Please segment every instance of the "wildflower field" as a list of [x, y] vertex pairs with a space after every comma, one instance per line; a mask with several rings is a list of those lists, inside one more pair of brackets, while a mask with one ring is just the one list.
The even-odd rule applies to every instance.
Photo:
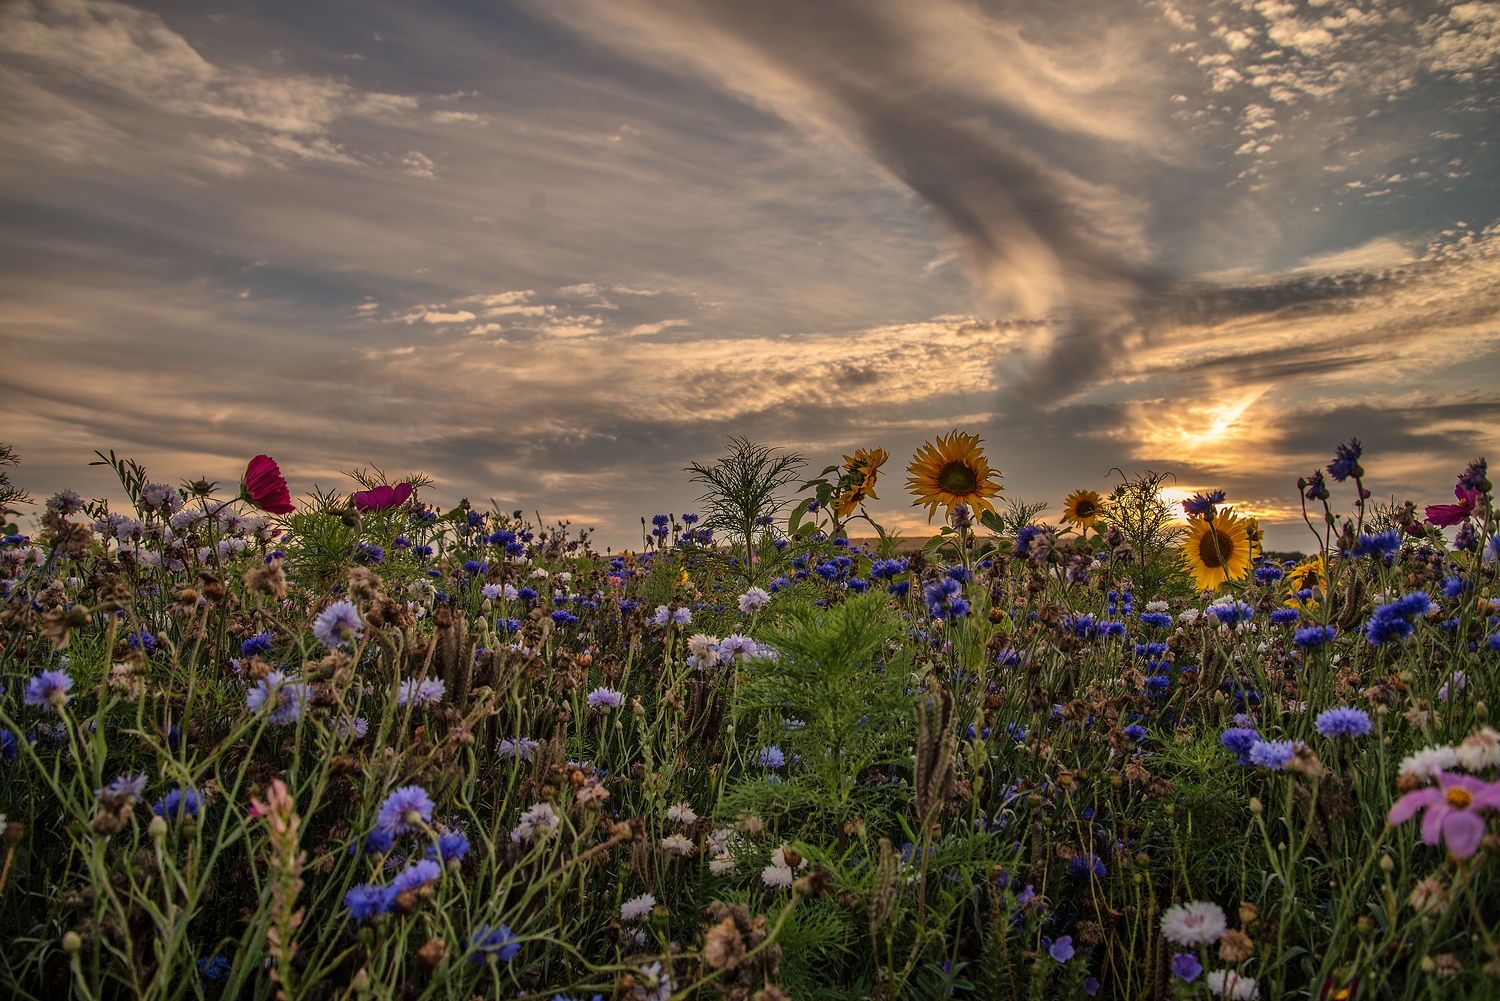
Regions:
[[889, 454], [864, 448], [809, 480], [801, 456], [741, 440], [683, 477], [697, 513], [644, 518], [639, 549], [599, 553], [586, 532], [464, 503], [444, 512], [423, 500], [429, 479], [355, 469], [348, 492], [320, 492], [296, 504], [274, 460], [257, 455], [238, 484], [168, 483], [130, 460], [104, 454], [131, 505], [122, 509], [66, 491], [30, 506], [17, 456], [0, 446], [0, 669], [1, 995], [22, 998], [460, 999], [1261, 998], [1491, 998], [1500, 996], [1498, 735], [1487, 723], [1500, 657], [1500, 595], [1491, 601], [1500, 530], [1483, 459], [1460, 473], [1452, 505], [1380, 502], [1357, 440], [1300, 481], [1309, 555], [1262, 553], [1259, 527], [1215, 490], [1169, 508], [1157, 473], [1124, 478], [1108, 496], [1079, 489], [1054, 513], [1004, 493], [977, 437], [953, 431], [912, 457], [906, 489], [935, 520], [932, 538], [896, 539], [867, 514]]

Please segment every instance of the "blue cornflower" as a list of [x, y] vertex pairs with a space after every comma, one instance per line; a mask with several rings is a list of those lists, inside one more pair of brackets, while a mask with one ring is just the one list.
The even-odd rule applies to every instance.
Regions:
[[1254, 575], [1257, 580], [1262, 583], [1269, 583], [1278, 581], [1284, 578], [1285, 574], [1284, 570], [1278, 566], [1270, 565], [1264, 565], [1254, 570]]
[[180, 822], [186, 819], [197, 819], [202, 805], [202, 800], [198, 792], [192, 789], [173, 789], [152, 805], [153, 812], [167, 820]]
[[1152, 612], [1145, 612], [1140, 615], [1140, 621], [1143, 625], [1155, 628], [1169, 628], [1172, 624], [1172, 619], [1170, 615], [1166, 613]]
[[433, 803], [424, 789], [416, 784], [393, 790], [384, 801], [377, 814], [377, 824], [392, 835], [400, 835], [419, 832], [423, 826], [431, 822]]
[[757, 761], [761, 768], [779, 768], [785, 765], [785, 756], [779, 747], [773, 745], [762, 748], [759, 753]]
[[1350, 737], [1367, 735], [1372, 729], [1371, 719], [1364, 711], [1349, 707], [1340, 707], [1327, 710], [1319, 715], [1315, 721], [1315, 728], [1320, 735], [1328, 738], [1346, 736]]
[[384, 828], [377, 826], [371, 830], [362, 844], [358, 838], [350, 844], [349, 855], [361, 854], [384, 855], [394, 847], [394, 835]]
[[1253, 746], [1261, 741], [1260, 735], [1253, 729], [1245, 727], [1236, 727], [1225, 730], [1221, 735], [1220, 741], [1222, 745], [1231, 750], [1237, 757], [1240, 764], [1246, 766], [1253, 764], [1249, 755]]
[[1405, 595], [1393, 602], [1378, 606], [1365, 627], [1365, 635], [1372, 646], [1408, 639], [1415, 631], [1410, 619], [1427, 613], [1433, 606], [1426, 592], [1419, 591]]
[[155, 650], [157, 646], [157, 642], [153, 634], [148, 631], [143, 630], [127, 635], [127, 645], [133, 648], [142, 650], [148, 653]]
[[535, 601], [539, 596], [537, 591], [529, 587], [523, 587], [517, 591], [517, 597], [525, 601], [530, 602]]
[[1220, 624], [1232, 625], [1253, 619], [1256, 609], [1248, 603], [1237, 601], [1233, 601], [1225, 604], [1211, 605], [1206, 609], [1206, 613], [1217, 620]]
[[404, 892], [417, 890], [439, 879], [442, 873], [441, 867], [436, 861], [425, 859], [410, 865], [393, 879], [391, 887], [398, 895]]
[[1375, 534], [1361, 534], [1350, 553], [1353, 557], [1378, 556], [1386, 557], [1386, 562], [1398, 552], [1401, 544], [1401, 530], [1392, 529], [1386, 532]]
[[366, 565], [376, 565], [383, 564], [385, 557], [385, 550], [377, 544], [362, 542], [357, 545], [353, 558], [355, 562]]
[[659, 528], [667, 525], [669, 521], [670, 515], [658, 514], [652, 517], [652, 525]]
[[1339, 482], [1343, 482], [1351, 476], [1358, 478], [1363, 476], [1363, 470], [1358, 461], [1362, 454], [1362, 445], [1358, 439], [1352, 438], [1348, 443], [1338, 445], [1335, 450], [1335, 459], [1326, 467], [1329, 475]]
[[1290, 741], [1259, 741], [1250, 748], [1249, 757], [1253, 764], [1275, 771], [1280, 771], [1295, 757], [1301, 745], [1300, 742]]
[[1482, 558], [1482, 562], [1487, 565], [1495, 563], [1500, 557], [1500, 534], [1496, 534], [1491, 536], [1485, 545]]
[[1173, 956], [1171, 963], [1171, 969], [1174, 976], [1188, 983], [1194, 982], [1203, 972], [1203, 967], [1197, 956], [1191, 953], [1178, 953]]
[[575, 625], [580, 621], [578, 617], [565, 610], [556, 610], [551, 613], [551, 619], [556, 625], [561, 626]]
[[121, 774], [101, 789], [95, 790], [96, 799], [112, 804], [118, 804], [140, 802], [148, 777], [143, 774], [134, 775]]
[[73, 686], [73, 679], [63, 670], [45, 670], [29, 680], [24, 695], [24, 703], [29, 706], [53, 709], [58, 709], [72, 699], [68, 692]]
[[1322, 469], [1315, 471], [1310, 479], [1305, 481], [1304, 496], [1307, 500], [1327, 500], [1330, 495]]
[[202, 979], [206, 980], [217, 981], [225, 979], [232, 970], [232, 964], [224, 957], [216, 956], [212, 958], [199, 959], [196, 964], [197, 971]]
[[1474, 586], [1474, 580], [1457, 576], [1451, 576], [1444, 579], [1443, 592], [1445, 597], [1451, 599], [1457, 598], [1465, 592], [1473, 590]]
[[492, 930], [487, 923], [475, 931], [471, 939], [472, 952], [469, 958], [472, 963], [486, 963], [509, 962], [520, 951], [520, 945], [508, 927], [503, 924]]
[[439, 858], [444, 863], [462, 860], [470, 850], [470, 841], [462, 831], [456, 831], [441, 835], [436, 845], [428, 845], [425, 852], [427, 858]]
[[0, 730], [0, 760], [7, 762], [15, 761], [18, 757], [19, 753], [17, 738], [11, 730]]
[[1332, 626], [1314, 625], [1297, 629], [1293, 635], [1293, 644], [1301, 648], [1310, 649], [1331, 642], [1336, 638], [1336, 628]]
[[478, 576], [486, 574], [490, 566], [486, 562], [474, 560], [469, 560], [464, 563], [463, 568], [465, 572], [471, 576]]
[[1147, 738], [1147, 731], [1142, 727], [1138, 725], [1131, 725], [1124, 728], [1123, 732], [1137, 743], [1143, 743]]
[[376, 916], [385, 914], [394, 906], [397, 893], [392, 887], [369, 884], [363, 884], [352, 887], [345, 895], [344, 902], [354, 920], [358, 923], [362, 923]]
[[241, 656], [248, 657], [270, 653], [275, 636], [273, 632], [263, 632], [244, 640], [241, 645]]
[[1299, 619], [1301, 614], [1298, 609], [1290, 608], [1281, 608], [1273, 610], [1270, 614], [1270, 620], [1273, 625], [1288, 625], [1294, 623]]
[[1086, 853], [1070, 862], [1070, 873], [1075, 878], [1082, 878], [1091, 874], [1098, 878], [1104, 878], [1108, 871], [1106, 865], [1094, 853]]
[[424, 558], [433, 556], [434, 548], [430, 545], [421, 544], [412, 547], [412, 551], [416, 556]]
[[1184, 512], [1190, 516], [1210, 518], [1214, 512], [1216, 505], [1223, 503], [1226, 498], [1226, 492], [1220, 488], [1209, 492], [1196, 494], [1182, 502]]

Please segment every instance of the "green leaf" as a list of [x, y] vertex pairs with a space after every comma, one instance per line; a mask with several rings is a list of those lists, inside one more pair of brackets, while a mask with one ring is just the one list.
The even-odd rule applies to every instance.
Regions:
[[987, 510], [981, 513], [980, 517], [980, 521], [983, 526], [998, 534], [1004, 534], [1007, 530], [1007, 526], [1003, 518], [995, 512]]

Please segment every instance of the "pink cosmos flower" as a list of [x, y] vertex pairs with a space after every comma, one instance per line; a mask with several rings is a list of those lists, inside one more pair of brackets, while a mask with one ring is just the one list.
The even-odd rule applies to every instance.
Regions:
[[1478, 812], [1483, 809], [1500, 809], [1500, 783], [1487, 783], [1473, 777], [1448, 774], [1438, 771], [1438, 788], [1428, 787], [1404, 794], [1393, 806], [1388, 815], [1388, 823], [1398, 825], [1411, 819], [1420, 811], [1425, 811], [1421, 824], [1421, 837], [1426, 844], [1436, 846], [1442, 839], [1453, 854], [1466, 859], [1476, 852], [1485, 833], [1486, 821]]
[[291, 501], [287, 483], [274, 459], [266, 455], [257, 455], [249, 463], [242, 479], [241, 496], [259, 509], [274, 514], [288, 514], [295, 509]]
[[1460, 503], [1456, 504], [1428, 505], [1425, 510], [1426, 520], [1430, 523], [1439, 527], [1449, 527], [1464, 522], [1473, 511], [1479, 497], [1478, 491], [1466, 488], [1461, 482], [1455, 488], [1455, 495]]
[[384, 485], [365, 491], [357, 492], [352, 495], [353, 504], [358, 510], [368, 512], [385, 510], [396, 507], [407, 502], [415, 491], [410, 483], [402, 483], [395, 486]]

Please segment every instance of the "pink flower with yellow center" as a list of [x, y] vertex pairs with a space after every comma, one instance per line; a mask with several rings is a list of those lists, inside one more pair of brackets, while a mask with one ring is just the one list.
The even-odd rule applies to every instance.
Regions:
[[1487, 783], [1469, 776], [1451, 775], [1438, 771], [1438, 788], [1428, 787], [1404, 794], [1393, 806], [1388, 816], [1388, 823], [1398, 825], [1411, 819], [1420, 811], [1424, 813], [1421, 823], [1421, 837], [1426, 844], [1436, 846], [1442, 841], [1455, 856], [1467, 858], [1476, 852], [1485, 833], [1486, 821], [1479, 811], [1486, 809], [1500, 809], [1500, 783]]

